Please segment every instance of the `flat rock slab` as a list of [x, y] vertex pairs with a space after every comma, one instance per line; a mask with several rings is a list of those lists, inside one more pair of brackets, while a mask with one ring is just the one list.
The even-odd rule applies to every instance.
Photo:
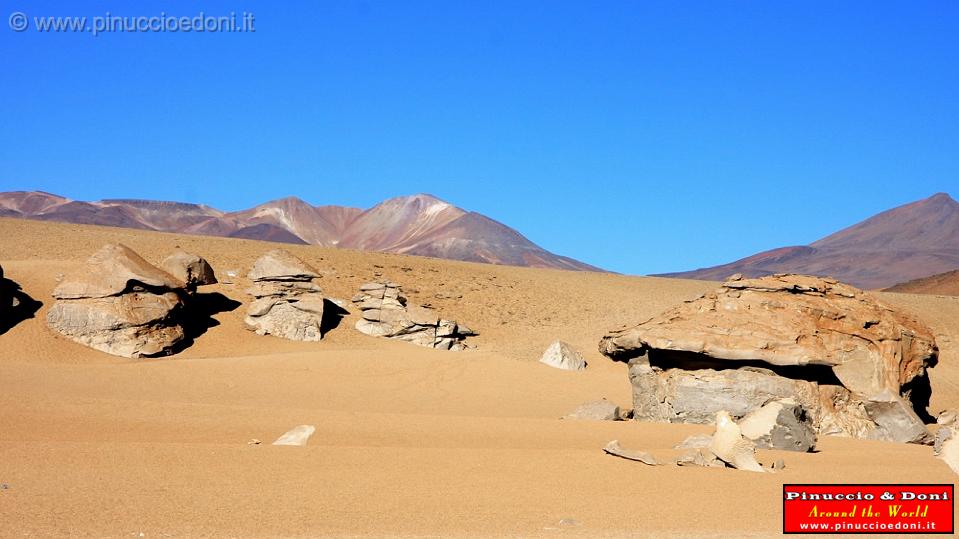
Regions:
[[311, 425], [300, 425], [285, 433], [275, 441], [274, 441], [272, 445], [290, 446], [306, 446], [310, 437], [315, 433], [315, 426]]
[[703, 449], [708, 448], [712, 440], [712, 435], [698, 434], [700, 435], [693, 435], [688, 437], [674, 447], [674, 449]]
[[655, 466], [661, 464], [652, 455], [646, 452], [622, 448], [617, 440], [612, 440], [603, 448], [604, 452], [611, 455], [630, 460], [641, 462], [648, 465]]
[[573, 412], [563, 417], [563, 419], [582, 420], [617, 420], [621, 419], [621, 414], [620, 407], [605, 399], [585, 403], [576, 408]]

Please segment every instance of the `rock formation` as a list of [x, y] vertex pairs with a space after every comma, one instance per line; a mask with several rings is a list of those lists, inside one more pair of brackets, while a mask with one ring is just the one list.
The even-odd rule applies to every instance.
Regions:
[[79, 343], [110, 354], [134, 358], [169, 354], [186, 337], [182, 326], [183, 306], [180, 294], [185, 290], [185, 283], [150, 264], [129, 248], [120, 244], [111, 244], [102, 248], [89, 259], [81, 269], [65, 277], [52, 293], [56, 301], [46, 317], [50, 328]]
[[575, 371], [584, 370], [587, 366], [586, 362], [578, 351], [568, 344], [562, 341], [555, 341], [546, 350], [540, 360], [541, 363], [545, 364], [558, 369]]
[[187, 289], [194, 293], [198, 286], [210, 285], [218, 283], [212, 268], [208, 262], [200, 256], [180, 250], [177, 250], [161, 262], [161, 268], [186, 284]]
[[475, 334], [472, 330], [451, 320], [441, 319], [431, 308], [408, 304], [407, 298], [403, 295], [400, 285], [392, 282], [371, 282], [361, 286], [358, 294], [353, 297], [351, 301], [362, 311], [362, 319], [356, 323], [356, 329], [368, 335], [384, 337], [407, 341], [421, 346], [446, 350], [461, 350], [466, 348], [465, 338]]
[[562, 419], [589, 420], [609, 420], [613, 421], [621, 419], [622, 413], [619, 406], [605, 399], [588, 402], [581, 405]]
[[653, 421], [709, 423], [717, 411], [726, 410], [737, 420], [777, 399], [792, 398], [799, 404], [818, 433], [895, 441], [928, 443], [931, 438], [913, 405], [918, 403], [921, 414], [929, 389], [926, 368], [936, 363], [938, 350], [930, 330], [910, 316], [892, 310], [864, 292], [834, 280], [798, 275], [776, 275], [757, 279], [732, 278], [720, 288], [630, 328], [612, 332], [600, 341], [600, 352], [615, 359], [628, 360], [634, 392], [634, 418]]
[[261, 256], [254, 264], [248, 276], [254, 282], [246, 292], [255, 298], [249, 306], [245, 320], [248, 329], [260, 335], [272, 335], [286, 339], [302, 341], [320, 341], [323, 335], [324, 298], [320, 287], [312, 281], [320, 276], [315, 269], [285, 250], [275, 249]]

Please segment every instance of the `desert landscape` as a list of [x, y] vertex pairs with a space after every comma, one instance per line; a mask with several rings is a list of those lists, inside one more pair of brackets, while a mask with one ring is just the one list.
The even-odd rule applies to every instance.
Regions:
[[498, 538], [713, 539], [860, 534], [916, 537], [955, 533], [955, 491], [959, 470], [959, 46], [959, 2], [868, 3], [552, 2], [218, 2], [165, 3], [27, 2], [7, 5], [0, 23], [0, 228], [0, 538]]
[[[198, 536], [289, 537], [460, 537], [493, 536], [556, 537], [766, 537], [781, 532], [782, 483], [953, 483], [956, 475], [927, 445], [821, 436], [814, 452], [758, 449], [755, 457], [764, 467], [781, 460], [786, 468], [762, 474], [726, 468], [644, 464], [610, 456], [602, 450], [612, 440], [667, 462], [683, 452], [673, 447], [691, 435], [712, 433], [712, 425], [561, 419], [582, 404], [604, 398], [626, 410], [633, 406], [627, 365], [600, 354], [596, 345], [610, 330], [639, 323], [716, 288], [714, 282], [492, 265], [303, 245], [282, 246], [318, 271], [314, 282], [349, 312], [317, 342], [300, 342], [248, 331], [243, 320], [251, 301], [249, 271], [259, 257], [277, 247], [276, 243], [2, 218], [0, 222], [0, 261], [6, 277], [42, 306], [0, 336], [0, 463], [0, 515], [6, 536], [175, 537]], [[189, 347], [163, 358], [125, 359], [79, 345], [46, 327], [52, 291], [104, 245], [122, 243], [155, 265], [177, 248], [204, 256], [221, 282], [199, 290], [231, 299]], [[398, 283], [409, 300], [469, 326], [468, 350], [445, 351], [367, 335], [353, 328], [362, 313], [350, 301], [362, 284], [382, 279]], [[920, 320], [931, 329], [940, 352], [938, 364], [930, 370], [930, 414], [959, 407], [959, 301], [956, 297], [876, 292], [879, 300]], [[581, 353], [589, 367], [580, 371], [559, 370], [538, 362], [551, 341], [564, 340]], [[273, 446], [269, 443], [299, 424], [316, 426], [306, 447]]]

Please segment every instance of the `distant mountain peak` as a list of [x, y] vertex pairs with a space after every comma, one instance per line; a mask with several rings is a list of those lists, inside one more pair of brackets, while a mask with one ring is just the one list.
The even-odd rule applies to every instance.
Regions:
[[948, 193], [944, 192], [939, 192], [926, 199], [927, 202], [946, 203], [946, 204], [959, 205], [959, 202], [952, 198]]
[[203, 205], [131, 199], [116, 199], [91, 203], [74, 201], [43, 193], [0, 193], [0, 216], [20, 217], [86, 224], [92, 224], [294, 243], [302, 243], [492, 263], [580, 270], [599, 270], [586, 264], [548, 252], [529, 241], [516, 231], [487, 217], [461, 209], [431, 194], [421, 193], [390, 198], [366, 210], [340, 206], [313, 206], [295, 195], [272, 200], [245, 210], [226, 213]]

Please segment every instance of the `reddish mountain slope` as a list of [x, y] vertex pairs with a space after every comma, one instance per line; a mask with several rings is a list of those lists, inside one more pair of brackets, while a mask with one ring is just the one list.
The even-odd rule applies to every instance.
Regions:
[[[348, 215], [359, 210], [351, 208], [337, 208], [343, 211], [338, 214], [336, 210], [330, 210], [328, 206], [326, 211], [315, 207], [298, 198], [288, 197], [263, 204], [247, 210], [228, 214], [227, 219], [247, 226], [265, 224], [284, 230], [310, 244], [329, 246], [335, 246], [343, 232], [344, 218], [339, 214]], [[338, 218], [336, 222], [330, 222], [326, 216]]]
[[886, 211], [815, 242], [809, 246], [787, 247], [767, 251], [724, 265], [684, 272], [664, 274], [664, 276], [713, 280], [720, 280], [733, 273], [740, 273], [752, 277], [782, 272], [828, 275], [864, 288], [883, 288], [899, 283], [959, 268], [959, 203], [943, 192], [931, 197]]
[[313, 206], [295, 197], [271, 201], [246, 210], [228, 213], [204, 205], [144, 200], [107, 200], [95, 202], [74, 201], [46, 193], [34, 192], [0, 193], [0, 216], [19, 217], [56, 221], [263, 240], [290, 243], [303, 243], [502, 264], [584, 270], [598, 270], [592, 266], [545, 251], [509, 227], [478, 214], [466, 211], [426, 194], [389, 199], [367, 210], [337, 206]]
[[948, 295], [959, 296], [959, 270], [954, 270], [949, 272], [938, 274], [923, 278], [901, 283], [886, 289], [886, 291], [893, 292], [921, 294]]
[[598, 269], [569, 258], [556, 255], [545, 251], [514, 230], [496, 221], [475, 212], [469, 212], [420, 237], [413, 237], [395, 246], [395, 252], [441, 258], [520, 266], [598, 271]]

